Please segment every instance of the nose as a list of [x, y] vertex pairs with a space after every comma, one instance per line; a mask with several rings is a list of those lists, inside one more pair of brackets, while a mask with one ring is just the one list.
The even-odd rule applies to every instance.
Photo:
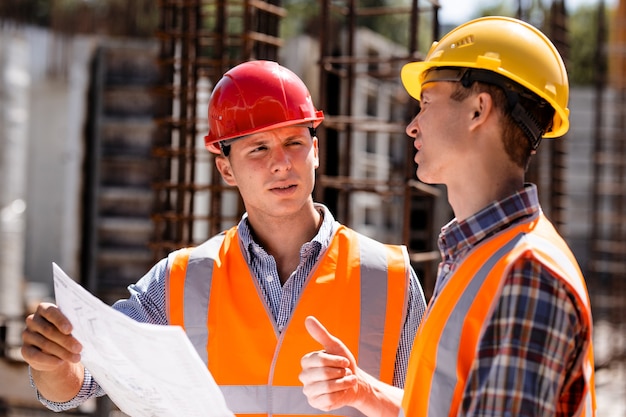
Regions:
[[418, 133], [418, 127], [417, 120], [418, 116], [416, 115], [411, 122], [407, 125], [406, 130], [405, 128], [406, 133], [409, 137], [416, 138]]
[[271, 167], [272, 172], [276, 172], [284, 170], [289, 170], [291, 167], [291, 160], [288, 152], [281, 146], [277, 146], [272, 150]]

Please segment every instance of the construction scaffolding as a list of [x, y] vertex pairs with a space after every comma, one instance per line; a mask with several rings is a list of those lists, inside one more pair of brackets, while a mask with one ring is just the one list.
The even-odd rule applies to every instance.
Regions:
[[222, 183], [209, 153], [204, 148], [202, 136], [207, 132], [206, 115], [206, 104], [212, 87], [225, 71], [237, 64], [254, 58], [276, 60], [282, 41], [278, 36], [280, 20], [287, 14], [279, 5], [264, 1], [211, 1], [165, 0], [160, 3], [161, 24], [157, 36], [160, 43], [160, 63], [164, 80], [162, 91], [169, 104], [169, 114], [158, 121], [165, 141], [155, 143], [154, 154], [158, 158], [157, 177], [154, 185], [156, 206], [153, 215], [155, 230], [152, 246], [156, 259], [179, 247], [195, 244], [235, 223], [244, 211], [234, 190]]
[[[380, 240], [407, 246], [413, 263], [428, 296], [433, 288], [437, 264], [440, 256], [435, 246], [438, 225], [451, 218], [442, 190], [416, 181], [413, 143], [405, 133], [405, 126], [418, 111], [417, 102], [409, 98], [399, 82], [401, 67], [408, 62], [423, 59], [418, 52], [420, 25], [430, 25], [429, 37], [424, 43], [428, 45], [439, 37], [438, 1], [421, 2], [413, 0], [406, 7], [366, 6], [355, 0], [337, 1], [321, 0], [320, 27], [337, 29], [330, 31], [320, 31], [319, 39], [320, 53], [320, 106], [326, 111], [327, 117], [320, 130], [325, 139], [320, 142], [321, 163], [318, 172], [316, 199], [325, 203], [336, 215], [339, 220]], [[364, 30], [362, 21], [391, 16], [401, 23], [404, 18], [407, 35], [407, 45], [377, 46], [378, 40]]]
[[[108, 304], [127, 295], [126, 286], [136, 281], [153, 263], [175, 249], [192, 246], [237, 223], [245, 210], [236, 188], [225, 185], [215, 167], [213, 155], [204, 148], [204, 136], [207, 132], [207, 103], [213, 87], [227, 69], [250, 59], [275, 59], [301, 76], [310, 88], [316, 107], [325, 113], [325, 121], [317, 130], [321, 155], [313, 199], [327, 205], [338, 221], [380, 241], [406, 245], [428, 299], [431, 294], [440, 257], [435, 244], [440, 227], [452, 217], [444, 189], [417, 181], [413, 143], [405, 134], [405, 126], [419, 110], [418, 103], [409, 97], [400, 82], [400, 68], [407, 62], [422, 59], [421, 53], [441, 35], [438, 0], [310, 0], [307, 40], [280, 34], [289, 8], [279, 0], [159, 0], [157, 14], [151, 1], [117, 2], [117, 7], [129, 12], [115, 24], [126, 38], [112, 37], [99, 41], [90, 68], [89, 108], [85, 109], [84, 148], [83, 195], [79, 196], [80, 259], [82, 283]], [[572, 127], [565, 138], [543, 141], [529, 168], [527, 180], [538, 184], [543, 210], [577, 252], [588, 283], [596, 329], [609, 335], [596, 344], [598, 371], [598, 391], [612, 384], [611, 368], [626, 375], [626, 302], [626, 218], [626, 2], [621, 0], [611, 22], [602, 0], [597, 4], [598, 32], [594, 62], [595, 84], [570, 105]], [[537, 26], [549, 36], [567, 62], [573, 47], [565, 1], [517, 0], [516, 16]], [[53, 2], [50, 26], [64, 35], [99, 31], [113, 19], [102, 19], [91, 2], [83, 2], [75, 14], [61, 8], [61, 2]], [[44, 4], [33, 0], [21, 0], [0, 5], [0, 26], [14, 27], [14, 19], [30, 22], [37, 13], [21, 4]], [[60, 41], [54, 44], [60, 53], [50, 52], [62, 69], [72, 56]], [[405, 32], [392, 41], [388, 26], [375, 26], [386, 19], [397, 23], [393, 28]], [[113, 405], [101, 399], [96, 415], [110, 416]], [[154, 14], [160, 19], [156, 36], [146, 35]], [[0, 341], [10, 341], [0, 322]], [[17, 409], [15, 398], [9, 398], [9, 406]]]
[[[620, 0], [613, 21], [612, 39], [608, 39], [608, 23], [603, 0], [598, 6], [598, 46], [595, 59], [600, 64], [595, 67], [595, 99], [596, 111], [595, 116], [592, 158], [593, 167], [591, 183], [592, 194], [590, 250], [590, 260], [587, 266], [587, 276], [595, 312], [595, 321], [607, 321], [617, 334], [625, 334], [624, 318], [626, 314], [626, 285], [623, 280], [626, 275], [626, 89], [626, 2]], [[604, 367], [617, 363], [623, 364], [626, 359], [626, 346], [621, 338], [612, 338], [613, 342], [599, 366]], [[608, 44], [608, 48], [601, 47]]]
[[[429, 44], [438, 36], [437, 1], [414, 1], [407, 7], [364, 7], [353, 1], [346, 4], [324, 0], [320, 5], [318, 18], [319, 72], [319, 90], [311, 92], [317, 98], [316, 105], [325, 112], [326, 118], [318, 132], [321, 159], [315, 195], [317, 201], [327, 204], [339, 221], [390, 243], [401, 243], [408, 246], [416, 268], [429, 287], [434, 284], [434, 274], [439, 256], [434, 247], [438, 218], [434, 218], [436, 200], [444, 201], [442, 190], [415, 181], [412, 144], [404, 132], [405, 125], [417, 111], [417, 102], [410, 102], [399, 83], [400, 68], [405, 63], [419, 58], [418, 51], [419, 24], [431, 24]], [[179, 247], [196, 244], [236, 223], [245, 211], [235, 189], [223, 183], [213, 164], [213, 156], [204, 149], [203, 136], [206, 132], [206, 104], [212, 87], [226, 70], [241, 62], [252, 59], [280, 60], [279, 50], [284, 41], [278, 36], [281, 21], [287, 11], [278, 4], [261, 1], [184, 1], [168, 0], [161, 3], [161, 25], [158, 35], [161, 47], [160, 63], [166, 82], [161, 91], [169, 102], [169, 114], [158, 121], [165, 141], [154, 144], [154, 154], [160, 162], [155, 172], [160, 176], [154, 184], [156, 206], [152, 216], [155, 227], [151, 245], [156, 259]], [[397, 53], [390, 55], [368, 53], [369, 49], [357, 48], [358, 18], [401, 14], [406, 21], [408, 46], [395, 45]], [[383, 116], [374, 111], [356, 109], [355, 101], [358, 97], [357, 84], [364, 81], [371, 87], [370, 101], [376, 100], [380, 89], [388, 89], [390, 98]], [[368, 199], [365, 194], [374, 194], [379, 198], [367, 202], [359, 214], [354, 208]], [[369, 174], [358, 175], [358, 167], [369, 164]], [[336, 28], [340, 36], [329, 38], [329, 27]], [[382, 154], [384, 160], [371, 162]]]

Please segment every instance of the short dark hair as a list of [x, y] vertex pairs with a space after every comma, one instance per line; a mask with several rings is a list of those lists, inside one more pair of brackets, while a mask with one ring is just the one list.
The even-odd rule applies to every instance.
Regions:
[[[487, 92], [492, 97], [495, 108], [503, 115], [502, 133], [504, 147], [511, 160], [520, 167], [527, 168], [533, 151], [538, 147], [541, 137], [533, 138], [528, 130], [514, 116], [510, 97], [502, 86], [482, 81], [475, 81], [468, 85], [458, 82], [456, 87], [451, 94], [451, 98], [457, 101], [461, 101], [473, 94]], [[515, 100], [521, 109], [525, 112], [527, 117], [539, 126], [542, 132], [549, 130], [551, 126], [555, 112], [551, 105], [529, 90], [515, 83], [516, 88], [526, 90], [521, 94], [516, 94]]]

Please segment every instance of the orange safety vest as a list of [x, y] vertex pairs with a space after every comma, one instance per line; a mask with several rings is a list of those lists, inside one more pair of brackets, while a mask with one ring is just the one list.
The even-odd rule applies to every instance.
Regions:
[[[458, 267], [435, 300], [429, 306], [417, 334], [411, 354], [400, 416], [421, 417], [457, 416], [471, 368], [483, 333], [498, 302], [504, 280], [512, 264], [521, 257], [535, 258], [549, 269], [574, 293], [586, 325], [591, 330], [592, 324], [590, 302], [583, 276], [573, 254], [548, 220], [542, 214], [530, 221], [514, 226], [509, 230], [498, 234], [477, 246]], [[592, 341], [590, 330], [587, 350], [581, 355], [586, 384], [585, 394], [576, 416], [595, 416], [595, 398]]]
[[283, 330], [279, 331], [256, 279], [252, 275], [243, 255], [236, 227], [209, 240], [196, 248], [179, 250], [170, 255], [166, 285], [169, 324], [182, 326], [222, 391], [230, 409], [238, 415], [279, 416], [333, 415], [360, 416], [356, 409], [347, 407], [331, 412], [322, 412], [310, 406], [302, 391], [302, 385], [298, 378], [302, 355], [322, 348], [308, 333], [304, 325], [305, 317], [314, 315], [353, 352], [360, 367], [385, 382], [392, 383], [397, 350], [407, 311], [410, 264], [405, 246], [384, 245], [340, 225], [329, 246], [307, 279], [292, 316]]

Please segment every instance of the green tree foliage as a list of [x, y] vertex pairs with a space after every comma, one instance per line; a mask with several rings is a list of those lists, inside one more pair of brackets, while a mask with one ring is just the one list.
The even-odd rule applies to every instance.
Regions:
[[[596, 62], [596, 52], [598, 48], [604, 48], [607, 46], [599, 46], [598, 39], [598, 7], [593, 5], [585, 5], [574, 11], [569, 20], [570, 38], [570, 56], [568, 70], [571, 84], [580, 85], [588, 85], [593, 83], [594, 79], [594, 68], [598, 68], [599, 65], [605, 68], [606, 62], [600, 63]], [[604, 22], [610, 22], [608, 14]]]
[[118, 36], [147, 37], [154, 36], [158, 24], [159, 8], [157, 3], [153, 0], [5, 0], [0, 0], [0, 21], [10, 21], [46, 27], [59, 32], [68, 33], [94, 33]]
[[[409, 13], [405, 10], [411, 5], [407, 0], [357, 0], [355, 3], [361, 12], [375, 10], [379, 12], [358, 17], [355, 23], [356, 27], [365, 27], [379, 33], [400, 45], [408, 46], [410, 17]], [[319, 23], [320, 5], [320, 0], [285, 0], [283, 6], [288, 10], [288, 17], [281, 22], [281, 37], [288, 38], [304, 33], [316, 37], [321, 29], [329, 32], [330, 28], [321, 28]], [[418, 38], [420, 42], [418, 49], [422, 51], [427, 50], [432, 42], [432, 21], [433, 17], [432, 4], [427, 0], [420, 1], [419, 31]], [[345, 16], [340, 16], [334, 6], [331, 15], [334, 28], [347, 28], [347, 20]], [[348, 1], [333, 1], [333, 5], [338, 8], [348, 6]], [[385, 9], [389, 12], [381, 12]]]
[[[596, 50], [602, 46], [598, 46], [598, 4], [588, 4], [581, 6], [574, 10], [568, 10], [568, 30], [569, 42], [568, 59], [566, 63], [568, 70], [570, 85], [588, 85], [593, 83], [594, 75], [594, 68], [598, 68], [598, 65], [606, 65], [606, 63], [596, 63]], [[531, 23], [540, 27], [545, 26], [549, 20], [547, 15], [550, 9], [543, 2], [531, 1], [529, 9], [522, 10], [524, 20], [532, 19]], [[499, 15], [517, 17], [518, 9], [509, 1], [501, 1], [500, 3], [481, 9], [480, 16]], [[605, 22], [610, 22], [608, 10]], [[543, 27], [544, 32], [548, 29]]]

